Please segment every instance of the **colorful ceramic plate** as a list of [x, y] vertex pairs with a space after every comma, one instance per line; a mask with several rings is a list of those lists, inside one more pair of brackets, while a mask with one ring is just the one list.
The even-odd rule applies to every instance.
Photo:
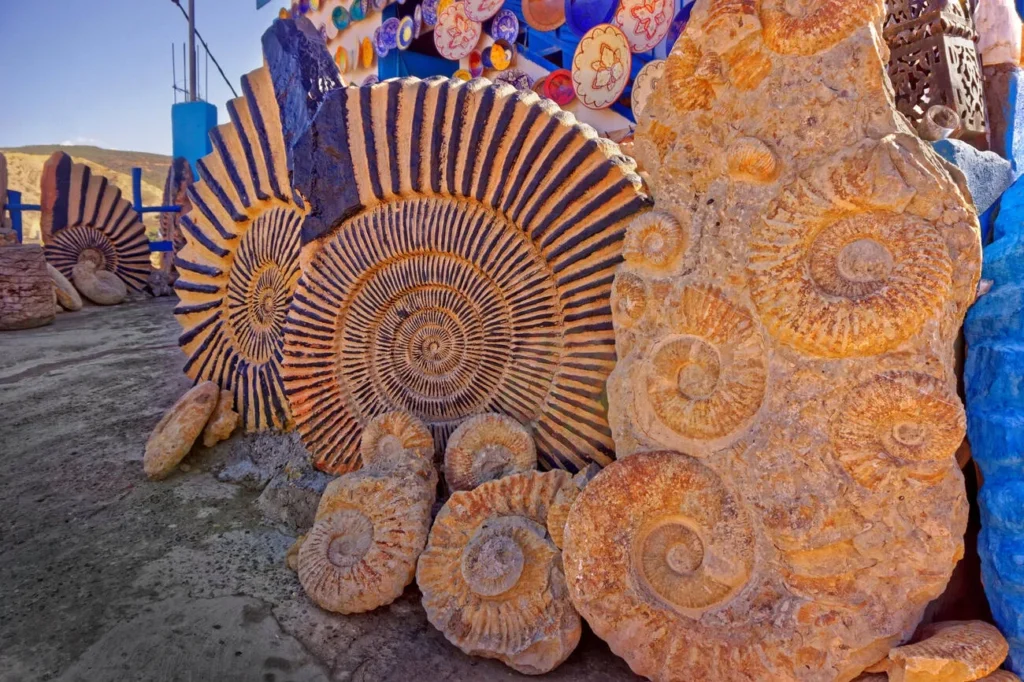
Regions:
[[369, 37], [364, 37], [360, 43], [359, 50], [359, 65], [363, 68], [368, 68], [373, 65], [375, 52], [374, 43]]
[[369, 86], [378, 83], [380, 79], [377, 74], [371, 74], [365, 78], [362, 82], [362, 86]]
[[640, 53], [650, 51], [665, 39], [673, 20], [674, 0], [621, 0], [614, 16], [614, 24], [620, 28], [626, 36], [633, 53]]
[[582, 38], [592, 29], [600, 25], [609, 24], [613, 19], [618, 4], [617, 0], [564, 0], [565, 23], [577, 37]]
[[545, 79], [544, 92], [544, 96], [561, 106], [565, 106], [572, 102], [576, 97], [573, 82], [572, 73], [566, 69], [559, 69], [550, 73]]
[[533, 84], [533, 80], [524, 72], [518, 69], [509, 69], [502, 72], [495, 77], [495, 82], [504, 82], [513, 85], [516, 89], [526, 91], [530, 90]]
[[565, 6], [566, 0], [522, 0], [522, 8], [523, 18], [529, 26], [539, 31], [552, 31], [563, 25], [566, 21]]
[[465, 81], [469, 81], [473, 78], [469, 71], [462, 69], [458, 69], [460, 70], [455, 71], [452, 77], [455, 79]]
[[504, 40], [510, 43], [515, 43], [518, 37], [519, 29], [519, 21], [515, 14], [511, 11], [506, 9], [501, 9], [494, 17], [491, 25], [490, 34], [494, 40]]
[[442, 13], [457, 0], [439, 0], [438, 5], [438, 16]]
[[310, 0], [309, 5], [311, 10], [315, 12], [315, 11], [319, 11], [321, 3], [320, 0]]
[[632, 57], [629, 44], [625, 35], [618, 27], [608, 24], [602, 24], [588, 31], [577, 46], [572, 62], [572, 78], [576, 95], [588, 108], [595, 109], [607, 108], [617, 100], [624, 91], [629, 79]]
[[301, 14], [307, 14], [310, 10], [310, 4], [308, 0], [300, 0], [298, 4], [299, 12]]
[[344, 46], [339, 46], [335, 52], [334, 57], [335, 62], [338, 67], [340, 73], [345, 74], [348, 70], [348, 53]]
[[465, 7], [466, 14], [471, 20], [483, 22], [494, 16], [502, 7], [504, 0], [463, 0]]
[[438, 22], [434, 31], [434, 41], [439, 54], [446, 59], [456, 61], [466, 57], [473, 51], [480, 39], [482, 28], [480, 23], [469, 19], [465, 13], [465, 7], [463, 2], [455, 2], [441, 12], [438, 17]]
[[516, 52], [515, 47], [508, 42], [503, 40], [498, 40], [484, 50], [482, 54], [482, 59], [484, 67], [497, 70], [502, 71], [510, 67], [515, 60]]
[[405, 16], [400, 20], [396, 38], [398, 50], [407, 50], [415, 38], [416, 26], [413, 17], [409, 16]]
[[363, 4], [363, 0], [354, 0], [349, 10], [350, 18], [350, 23], [358, 22], [364, 19], [366, 15], [365, 8]]
[[641, 69], [633, 82], [631, 100], [631, 107], [635, 118], [639, 119], [645, 108], [648, 100], [664, 71], [665, 60], [656, 60], [648, 63]]
[[395, 17], [391, 17], [383, 22], [380, 27], [381, 35], [381, 39], [389, 50], [397, 47], [397, 39], [400, 27], [400, 23], [399, 19]]
[[337, 6], [332, 12], [332, 21], [336, 29], [340, 31], [344, 30], [348, 27], [350, 20], [349, 10], [341, 6]]
[[479, 50], [472, 50], [467, 58], [468, 64], [468, 70], [473, 77], [478, 77], [482, 76], [483, 70], [483, 61], [481, 53]]
[[436, 25], [438, 12], [438, 0], [423, 0], [420, 6], [422, 9], [422, 16], [423, 20], [427, 25], [432, 26]]
[[377, 27], [373, 34], [373, 40], [374, 48], [378, 58], [383, 58], [390, 52], [390, 48], [387, 45], [383, 37], [382, 27]]
[[420, 37], [423, 25], [423, 15], [421, 5], [415, 5], [413, 16], [414, 28], [414, 39], [418, 38]]
[[669, 51], [687, 26], [693, 6], [692, 2], [681, 8], [675, 16], [667, 33], [666, 46]]

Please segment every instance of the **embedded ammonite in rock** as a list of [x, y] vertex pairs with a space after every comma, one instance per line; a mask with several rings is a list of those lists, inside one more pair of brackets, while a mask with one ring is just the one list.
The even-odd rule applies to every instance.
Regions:
[[831, 437], [839, 463], [861, 485], [872, 488], [880, 485], [891, 471], [900, 471], [905, 475], [925, 482], [940, 479], [957, 465], [951, 455], [959, 446], [965, 436], [966, 422], [963, 408], [953, 391], [944, 381], [922, 373], [893, 371], [881, 374], [852, 389], [843, 406], [832, 418]]
[[236, 407], [246, 431], [288, 427], [290, 419], [280, 374], [283, 327], [298, 276], [301, 221], [308, 210], [289, 182], [280, 115], [269, 73], [265, 67], [242, 78], [245, 96], [229, 103], [230, 121], [211, 132], [214, 152], [197, 163], [201, 179], [190, 191], [192, 210], [180, 220], [186, 244], [178, 253], [175, 263], [180, 275], [174, 286], [181, 301], [174, 311], [183, 329], [179, 342], [188, 359], [184, 370], [191, 379], [213, 381], [234, 394]]
[[831, 48], [848, 37], [852, 32], [870, 22], [880, 19], [884, 14], [883, 3], [864, 0], [849, 3], [843, 0], [763, 0], [760, 4], [760, 18], [763, 28], [763, 38], [766, 45], [776, 52], [795, 55], [811, 55]]
[[355, 468], [359, 434], [371, 416], [396, 409], [409, 412], [431, 427], [438, 450], [464, 419], [486, 412], [505, 414], [532, 430], [542, 466], [575, 470], [592, 461], [607, 463], [615, 456], [603, 402], [604, 381], [616, 362], [609, 299], [613, 270], [621, 258], [625, 225], [648, 204], [632, 161], [588, 127], [535, 94], [485, 82], [407, 79], [330, 93], [295, 150], [295, 182], [312, 205], [302, 233], [317, 249], [300, 281], [286, 328], [284, 379], [297, 427], [320, 469], [340, 473]]
[[127, 287], [138, 290], [143, 288], [151, 271], [149, 245], [142, 219], [133, 209], [131, 202], [121, 197], [121, 191], [105, 177], [93, 174], [89, 166], [75, 162], [65, 152], [55, 152], [45, 163], [42, 181], [42, 238], [47, 261], [67, 278], [71, 278], [74, 266], [81, 261], [91, 261], [98, 269], [114, 273]]
[[568, 515], [563, 546], [566, 576], [573, 603], [594, 630], [638, 674], [654, 679], [680, 679], [673, 671], [686, 673], [692, 679], [717, 679], [700, 674], [720, 669], [713, 659], [719, 656], [749, 657], [742, 634], [733, 637], [718, 613], [747, 584], [755, 565], [755, 538], [749, 510], [713, 470], [691, 457], [673, 452], [641, 453], [609, 465], [583, 489]]
[[451, 491], [472, 489], [484, 482], [514, 473], [529, 471], [536, 468], [536, 448], [530, 432], [515, 420], [500, 414], [483, 414], [471, 418], [462, 423], [449, 438], [445, 452], [444, 466], [446, 483]]
[[402, 477], [376, 476], [366, 472], [359, 472], [334, 480], [322, 497], [313, 526], [299, 550], [298, 571], [300, 581], [308, 596], [323, 609], [340, 613], [356, 613], [368, 611], [391, 602], [399, 596], [414, 577], [417, 559], [426, 542], [434, 496], [434, 485], [411, 485]]
[[429, 621], [466, 654], [498, 659], [524, 674], [542, 674], [555, 668], [572, 653], [581, 636], [581, 623], [567, 595], [560, 553], [548, 536], [544, 526], [548, 510], [560, 489], [573, 485], [567, 472], [515, 474], [481, 484], [473, 490], [454, 493], [438, 515], [417, 569], [417, 579]]

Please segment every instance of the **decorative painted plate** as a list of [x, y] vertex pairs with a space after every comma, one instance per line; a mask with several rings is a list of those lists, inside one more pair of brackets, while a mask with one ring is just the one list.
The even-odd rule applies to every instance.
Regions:
[[344, 46], [339, 46], [336, 50], [334, 56], [335, 62], [338, 67], [340, 73], [345, 74], [348, 70], [348, 53]]
[[310, 4], [308, 0], [300, 0], [298, 4], [299, 12], [301, 14], [307, 14], [310, 10]]
[[380, 79], [377, 74], [371, 74], [365, 78], [362, 82], [361, 86], [369, 86], [378, 83]]
[[388, 4], [388, 0], [371, 0], [372, 7], [376, 11], [381, 12], [385, 9]]
[[514, 43], [518, 37], [519, 29], [519, 21], [515, 14], [511, 11], [506, 9], [501, 9], [493, 18], [490, 31], [491, 35], [494, 40], [504, 40], [510, 43]]
[[647, 52], [663, 41], [668, 33], [673, 19], [674, 7], [674, 0], [621, 0], [614, 17], [614, 24], [624, 31], [633, 53]]
[[631, 107], [635, 118], [639, 119], [655, 86], [664, 72], [665, 60], [654, 60], [645, 65], [639, 72], [633, 82], [631, 100]]
[[680, 9], [674, 18], [667, 33], [666, 48], [670, 51], [672, 47], [685, 28], [689, 20], [693, 6], [693, 2], [691, 2]]
[[380, 27], [381, 35], [381, 39], [384, 44], [389, 50], [397, 47], [397, 38], [400, 27], [400, 20], [396, 17], [391, 17], [383, 22]]
[[422, 9], [422, 18], [425, 23], [430, 26], [436, 25], [438, 17], [438, 0], [423, 0], [420, 6]]
[[516, 52], [515, 48], [509, 42], [502, 40], [498, 40], [484, 50], [482, 54], [482, 58], [484, 67], [497, 70], [502, 71], [510, 67], [515, 60]]
[[463, 0], [465, 7], [466, 14], [471, 20], [483, 22], [494, 16], [502, 7], [504, 0]]
[[414, 28], [414, 39], [418, 38], [420, 37], [423, 25], [423, 14], [421, 5], [415, 5], [413, 16]]
[[439, 13], [437, 25], [434, 32], [434, 41], [440, 55], [446, 59], [453, 60], [460, 60], [468, 56], [476, 46], [481, 36], [482, 28], [480, 22], [474, 21], [466, 17], [464, 2], [455, 2]]
[[368, 37], [364, 37], [360, 43], [359, 52], [359, 65], [363, 68], [368, 68], [373, 65], [375, 53], [374, 42]]
[[405, 16], [400, 20], [396, 37], [396, 44], [399, 50], [405, 50], [409, 48], [416, 36], [416, 24], [413, 17], [409, 16]]
[[439, 0], [437, 11], [439, 16], [457, 0]]
[[309, 4], [311, 11], [319, 11], [321, 3], [320, 0], [309, 0]]
[[545, 90], [547, 79], [547, 75], [536, 80], [535, 81], [531, 89], [537, 94], [542, 97], [545, 97]]
[[455, 79], [463, 81], [469, 81], [473, 78], [469, 71], [462, 69], [458, 69], [460, 70], [455, 71], [452, 77]]
[[340, 31], [344, 30], [349, 26], [350, 20], [349, 10], [341, 6], [337, 6], [332, 12], [332, 21], [336, 29]]
[[390, 49], [386, 43], [383, 36], [382, 26], [378, 26], [373, 33], [373, 42], [376, 54], [377, 54], [378, 58], [383, 58], [389, 53]]
[[564, 0], [564, 7], [565, 21], [570, 30], [578, 37], [583, 38], [594, 28], [600, 25], [612, 23], [618, 4], [617, 0]]
[[576, 94], [586, 107], [593, 109], [601, 109], [609, 107], [622, 95], [629, 80], [632, 56], [627, 38], [620, 28], [609, 24], [602, 24], [589, 30], [577, 46], [572, 62], [572, 77]]
[[365, 8], [362, 0], [354, 0], [349, 10], [350, 18], [350, 23], [354, 23], [365, 19], [366, 15]]
[[576, 97], [573, 81], [573, 75], [568, 69], [559, 69], [550, 73], [545, 79], [544, 96], [553, 101], [560, 106], [565, 106], [572, 102]]
[[566, 15], [565, 8], [566, 0], [522, 0], [522, 7], [523, 17], [529, 26], [539, 31], [552, 31], [563, 25], [566, 21]]
[[526, 73], [518, 69], [508, 69], [495, 76], [495, 82], [504, 82], [513, 85], [516, 89], [524, 91], [530, 90], [533, 84], [533, 79]]
[[478, 50], [473, 50], [468, 56], [468, 71], [474, 78], [482, 76], [484, 67], [481, 52]]

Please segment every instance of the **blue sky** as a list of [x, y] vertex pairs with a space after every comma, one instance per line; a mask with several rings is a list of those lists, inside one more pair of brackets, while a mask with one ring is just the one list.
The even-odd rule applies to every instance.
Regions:
[[[0, 0], [0, 147], [57, 143], [91, 144], [107, 148], [171, 154], [170, 108], [173, 102], [171, 62], [171, 44], [177, 44], [178, 76], [181, 82], [181, 43], [188, 38], [185, 18], [171, 0], [70, 0], [38, 3], [19, 0]], [[286, 2], [279, 0], [257, 11], [254, 0], [196, 0], [197, 26], [237, 91], [241, 75], [261, 66], [260, 36]], [[208, 100], [218, 107], [220, 123], [227, 119], [224, 104], [233, 96], [211, 62]], [[200, 88], [205, 80], [205, 71], [200, 71]]]

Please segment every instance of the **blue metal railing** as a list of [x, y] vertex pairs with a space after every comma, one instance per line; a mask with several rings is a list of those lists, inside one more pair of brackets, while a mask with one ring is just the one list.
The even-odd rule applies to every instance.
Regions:
[[[12, 227], [19, 242], [23, 242], [23, 224], [22, 213], [26, 211], [41, 211], [41, 205], [21, 203], [22, 192], [8, 189], [7, 194], [7, 203], [6, 208], [10, 213]], [[133, 208], [140, 216], [147, 213], [181, 213], [182, 207], [177, 205], [165, 206], [144, 206], [142, 199], [142, 168], [132, 168], [132, 180]], [[150, 241], [149, 246], [151, 252], [170, 252], [174, 249], [172, 243], [166, 239], [158, 241]]]

